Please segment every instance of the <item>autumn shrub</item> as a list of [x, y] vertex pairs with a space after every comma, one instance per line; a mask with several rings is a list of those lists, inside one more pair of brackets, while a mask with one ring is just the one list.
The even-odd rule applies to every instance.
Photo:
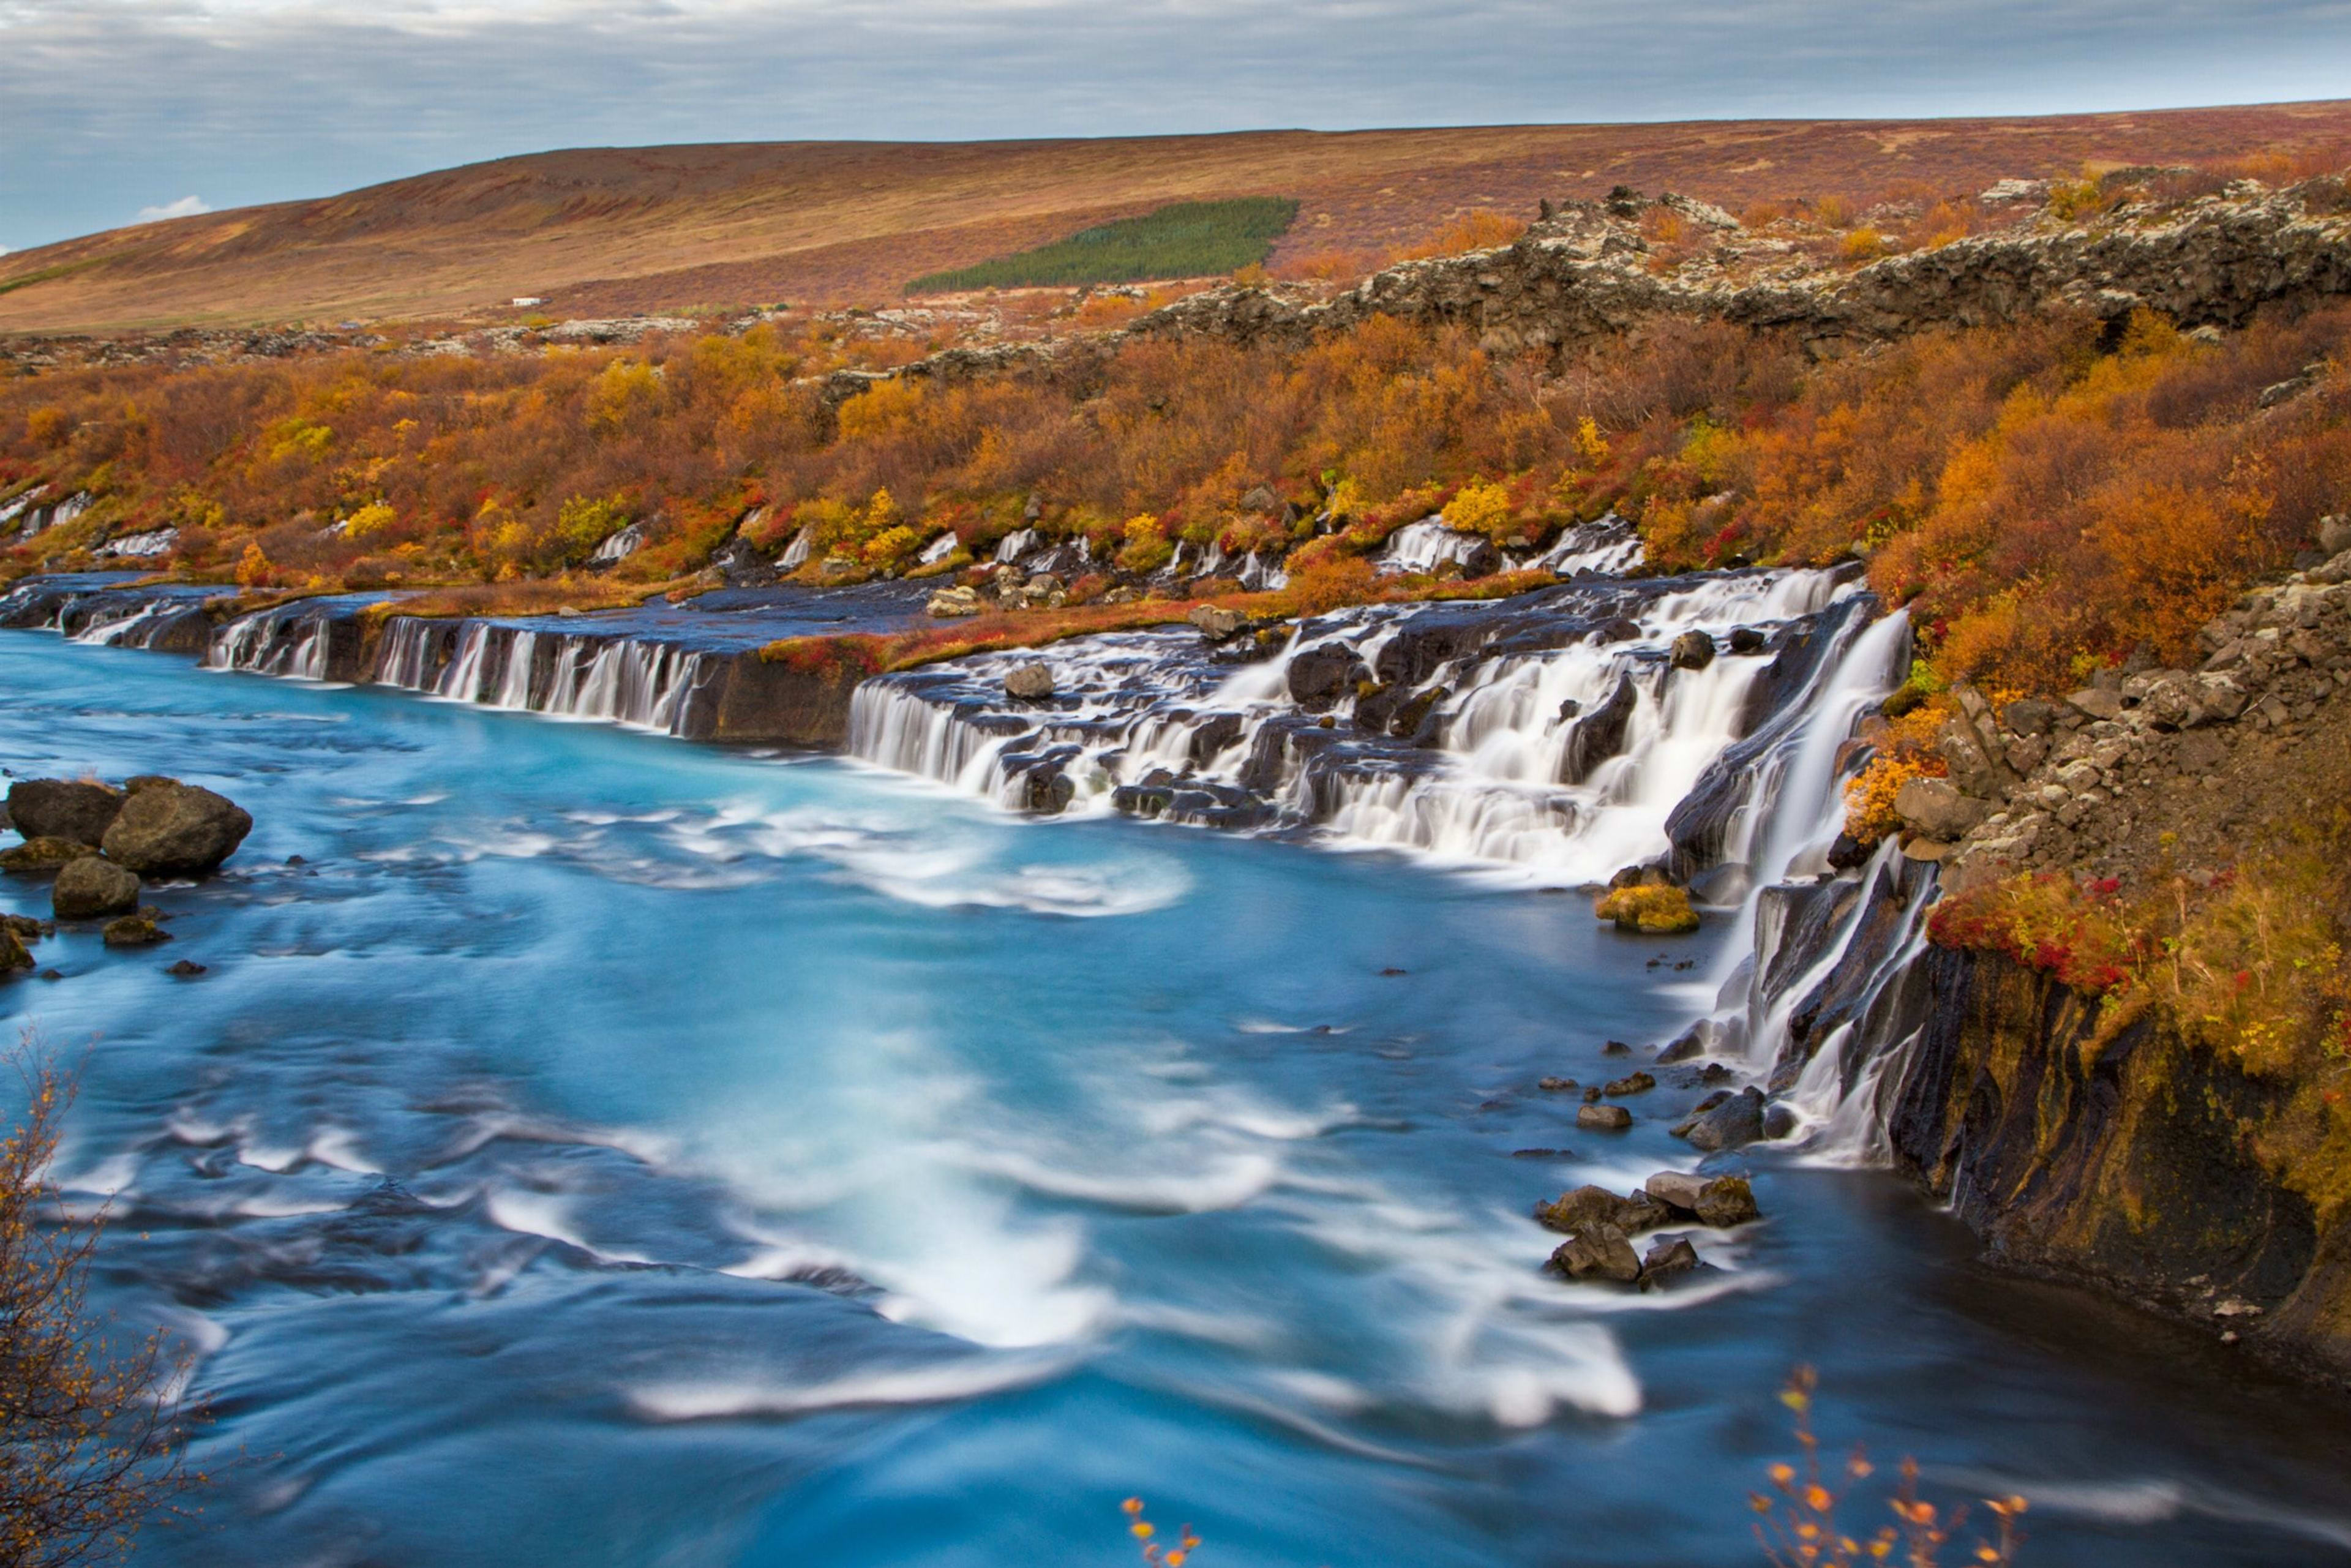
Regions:
[[1474, 209], [1453, 217], [1436, 235], [1422, 242], [1392, 249], [1387, 256], [1391, 262], [1444, 257], [1510, 245], [1525, 234], [1529, 225], [1524, 220], [1488, 209]]
[[1893, 805], [1903, 786], [1917, 779], [1946, 776], [1949, 768], [1937, 747], [1935, 736], [1945, 716], [1939, 706], [1917, 706], [1889, 720], [1871, 737], [1874, 755], [1846, 788], [1845, 833], [1863, 845], [1875, 845], [1901, 825]]
[[1640, 884], [1612, 889], [1594, 904], [1595, 918], [1614, 922], [1620, 929], [1646, 934], [1681, 934], [1698, 930], [1700, 922], [1685, 888], [1658, 884]]
[[87, 1299], [87, 1285], [105, 1218], [78, 1218], [53, 1183], [61, 1122], [74, 1089], [28, 1038], [11, 1057], [26, 1096], [21, 1118], [0, 1144], [0, 1558], [21, 1568], [61, 1568], [123, 1557], [148, 1518], [181, 1511], [181, 1500], [205, 1479], [185, 1465], [185, 1437], [204, 1412], [185, 1392], [188, 1370], [160, 1333], [127, 1342], [110, 1333]]
[[1479, 477], [1460, 487], [1439, 513], [1447, 526], [1459, 531], [1483, 534], [1499, 540], [1515, 530], [1518, 525], [1517, 509], [1507, 486]]

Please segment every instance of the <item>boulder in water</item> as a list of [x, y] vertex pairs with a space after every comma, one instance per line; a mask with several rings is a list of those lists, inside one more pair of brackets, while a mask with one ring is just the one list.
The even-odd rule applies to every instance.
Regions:
[[0, 926], [0, 976], [34, 968], [35, 961], [16, 930], [11, 927]]
[[11, 821], [24, 839], [56, 838], [97, 848], [125, 800], [124, 792], [91, 780], [29, 779], [15, 782], [8, 790], [7, 808]]
[[1301, 651], [1293, 657], [1287, 673], [1290, 695], [1301, 706], [1314, 711], [1330, 706], [1353, 691], [1358, 681], [1370, 679], [1370, 673], [1353, 648], [1332, 640]]
[[1610, 1082], [1604, 1086], [1603, 1092], [1609, 1097], [1617, 1097], [1646, 1092], [1655, 1088], [1656, 1081], [1653, 1075], [1645, 1071], [1637, 1071], [1625, 1076]]
[[1049, 698], [1055, 694], [1055, 683], [1051, 669], [1042, 662], [1032, 662], [1016, 667], [1005, 677], [1004, 685], [1007, 695], [1016, 700], [1035, 701]]
[[57, 919], [84, 920], [121, 915], [137, 910], [141, 887], [140, 877], [98, 854], [77, 857], [60, 870], [51, 889], [53, 908]]
[[1593, 1103], [1581, 1106], [1577, 1113], [1578, 1128], [1592, 1131], [1622, 1131], [1631, 1128], [1633, 1118], [1630, 1112], [1620, 1105]]
[[103, 929], [103, 942], [109, 947], [141, 947], [153, 946], [171, 940], [171, 935], [162, 929], [150, 915], [143, 911], [112, 920]]
[[1733, 630], [1729, 636], [1729, 646], [1732, 653], [1745, 655], [1760, 653], [1766, 648], [1768, 640], [1765, 634], [1756, 628], [1741, 626]]
[[1764, 1097], [1761, 1090], [1751, 1086], [1698, 1113], [1672, 1130], [1696, 1147], [1709, 1152], [1739, 1147], [1760, 1140], [1763, 1135]]
[[50, 837], [37, 837], [0, 852], [0, 870], [19, 873], [37, 873], [57, 870], [77, 859], [96, 855], [98, 852], [90, 846], [68, 839]]
[[1669, 652], [1670, 662], [1677, 669], [1701, 670], [1710, 665], [1717, 656], [1717, 646], [1711, 635], [1703, 631], [1694, 630], [1678, 634], [1671, 643]]
[[1553, 1230], [1572, 1235], [1597, 1224], [1612, 1225], [1629, 1235], [1650, 1229], [1671, 1219], [1673, 1211], [1643, 1191], [1624, 1197], [1596, 1185], [1588, 1185], [1564, 1194], [1551, 1203], [1539, 1205], [1534, 1212], [1538, 1222]]
[[1572, 1280], [1601, 1280], [1628, 1284], [1639, 1279], [1642, 1265], [1623, 1229], [1602, 1221], [1571, 1236], [1555, 1249], [1550, 1260], [1551, 1267]]
[[1696, 1271], [1705, 1266], [1687, 1237], [1676, 1235], [1656, 1238], [1642, 1260], [1639, 1282], [1644, 1289], [1659, 1288], [1675, 1279]]
[[1666, 1172], [1651, 1176], [1645, 1185], [1646, 1195], [1676, 1211], [1694, 1217], [1709, 1227], [1728, 1228], [1761, 1218], [1749, 1181], [1743, 1176], [1704, 1177], [1692, 1174]]
[[216, 792], [166, 779], [139, 779], [106, 833], [103, 846], [110, 860], [141, 877], [204, 875], [214, 870], [235, 852], [253, 826], [250, 815]]

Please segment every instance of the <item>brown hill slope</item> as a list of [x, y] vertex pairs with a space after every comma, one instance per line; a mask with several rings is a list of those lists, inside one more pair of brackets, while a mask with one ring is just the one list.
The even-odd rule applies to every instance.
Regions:
[[2287, 156], [2351, 147], [2351, 100], [2307, 104], [2032, 119], [1899, 121], [1750, 121], [1381, 131], [948, 144], [824, 142], [577, 150], [507, 159], [392, 183], [331, 198], [248, 208], [104, 233], [0, 258], [0, 330], [57, 331], [332, 318], [462, 315], [495, 308], [514, 295], [547, 295], [565, 316], [762, 302], [876, 302], [896, 296], [907, 277], [999, 255], [1172, 200], [1251, 194], [1291, 195], [1303, 208], [1275, 261], [1319, 251], [1374, 250], [1426, 237], [1467, 207], [1531, 212], [1539, 199], [1599, 195], [1616, 183], [1679, 189], [1729, 204], [1801, 195], [1865, 200], [1907, 186], [1937, 193], [1976, 190], [1995, 178], [2070, 173], [2085, 166], [2201, 162], [2269, 152]]

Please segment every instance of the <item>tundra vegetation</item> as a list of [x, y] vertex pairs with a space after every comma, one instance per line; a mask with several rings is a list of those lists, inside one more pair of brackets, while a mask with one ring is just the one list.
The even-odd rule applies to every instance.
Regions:
[[1086, 228], [1051, 244], [964, 267], [925, 275], [906, 285], [910, 294], [1008, 287], [1085, 285], [1222, 276], [1261, 265], [1299, 213], [1298, 201], [1277, 197], [1247, 197], [1226, 200], [1172, 204], [1142, 215]]

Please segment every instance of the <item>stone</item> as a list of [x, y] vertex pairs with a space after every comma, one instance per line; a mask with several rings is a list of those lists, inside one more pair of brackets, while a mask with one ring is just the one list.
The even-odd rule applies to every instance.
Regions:
[[124, 792], [90, 780], [26, 779], [12, 784], [6, 795], [10, 820], [23, 839], [56, 838], [97, 848], [125, 800]]
[[2337, 515], [2321, 517], [2317, 535], [2321, 549], [2331, 558], [2351, 549], [2351, 516]]
[[1989, 803], [1964, 794], [1949, 779], [1937, 778], [1915, 778], [1904, 783], [1895, 797], [1894, 811], [1914, 833], [1933, 840], [1954, 841], [1962, 837], [1990, 813]]
[[1547, 1092], [1556, 1092], [1573, 1091], [1579, 1087], [1577, 1080], [1552, 1075], [1544, 1077], [1538, 1081], [1537, 1088]]
[[1672, 665], [1678, 669], [1701, 670], [1710, 665], [1717, 656], [1717, 646], [1711, 635], [1703, 631], [1694, 630], [1677, 635], [1670, 644], [1669, 656]]
[[38, 837], [0, 852], [0, 870], [17, 873], [35, 873], [57, 870], [74, 860], [97, 854], [97, 850], [75, 841], [51, 837]]
[[1333, 640], [1303, 650], [1293, 656], [1287, 673], [1288, 688], [1293, 700], [1311, 711], [1331, 706], [1342, 697], [1352, 693], [1357, 682], [1370, 676], [1353, 648]]
[[2022, 737], [2034, 737], [2047, 734], [2055, 725], [2057, 714], [2054, 705], [2039, 699], [2024, 698], [2010, 702], [2001, 712], [2001, 722], [2008, 729]]
[[1704, 1266], [1694, 1247], [1686, 1237], [1677, 1235], [1656, 1238], [1642, 1260], [1640, 1282], [1644, 1289], [1658, 1288], [1674, 1279], [1695, 1272]]
[[2115, 720], [2119, 718], [2123, 711], [2123, 705], [2119, 693], [2091, 686], [2070, 694], [2065, 700], [2075, 710], [2094, 720]]
[[1794, 1108], [1784, 1101], [1773, 1101], [1767, 1107], [1763, 1121], [1763, 1128], [1766, 1138], [1775, 1140], [1788, 1137], [1797, 1129], [1799, 1118]]
[[1245, 618], [1238, 612], [1216, 605], [1201, 604], [1192, 610], [1187, 617], [1189, 623], [1201, 632], [1207, 641], [1221, 643], [1237, 634], [1245, 623]]
[[1673, 1130], [1701, 1151], [1713, 1152], [1742, 1146], [1761, 1139], [1765, 1097], [1761, 1090], [1751, 1085], [1698, 1113]]
[[9, 974], [34, 968], [36, 962], [16, 930], [8, 927], [0, 927], [0, 974]]
[[1743, 626], [1735, 629], [1729, 634], [1728, 644], [1731, 653], [1745, 655], [1761, 653], [1766, 647], [1769, 641], [1762, 632], [1755, 628]]
[[1625, 1131], [1634, 1124], [1632, 1114], [1621, 1105], [1593, 1103], [1579, 1107], [1576, 1123], [1580, 1129], [1593, 1131]]
[[1701, 1019], [1661, 1050], [1656, 1060], [1662, 1064], [1677, 1063], [1712, 1054], [1719, 1040], [1721, 1027], [1711, 1019]]
[[1651, 1176], [1645, 1185], [1645, 1193], [1675, 1211], [1693, 1217], [1711, 1228], [1725, 1228], [1761, 1218], [1748, 1178], [1736, 1176], [1704, 1177], [1692, 1174], [1666, 1172]]
[[1592, 1226], [1564, 1240], [1551, 1256], [1550, 1266], [1571, 1280], [1599, 1280], [1629, 1284], [1640, 1278], [1641, 1261], [1624, 1232], [1614, 1226], [1604, 1223]]
[[183, 958], [167, 967], [164, 972], [174, 977], [185, 978], [199, 977], [208, 973], [208, 967], [188, 959]]
[[103, 929], [103, 942], [109, 947], [135, 947], [153, 946], [172, 939], [169, 933], [162, 929], [155, 920], [142, 913], [126, 915], [110, 921]]
[[1004, 678], [1004, 688], [1008, 696], [1019, 701], [1035, 701], [1049, 698], [1055, 694], [1055, 680], [1050, 667], [1040, 662], [1032, 662], [1017, 666]]
[[1656, 1088], [1656, 1079], [1649, 1073], [1643, 1070], [1611, 1082], [1604, 1086], [1604, 1094], [1613, 1097], [1644, 1092]]
[[926, 605], [926, 613], [935, 618], [948, 618], [976, 615], [981, 612], [983, 605], [977, 590], [958, 586], [937, 591], [931, 595]]
[[28, 943], [44, 939], [55, 935], [55, 922], [42, 920], [30, 916], [7, 914], [0, 915], [0, 929], [7, 930], [23, 941]]
[[114, 916], [137, 910], [141, 883], [139, 876], [99, 855], [84, 855], [61, 868], [51, 890], [53, 908], [57, 919], [80, 920]]
[[160, 779], [131, 792], [106, 833], [103, 846], [110, 860], [141, 877], [204, 875], [214, 870], [237, 849], [252, 827], [252, 817], [225, 798], [211, 790]]
[[1629, 1235], [1649, 1229], [1672, 1218], [1670, 1208], [1644, 1191], [1624, 1197], [1595, 1185], [1586, 1185], [1535, 1208], [1535, 1218], [1548, 1228], [1573, 1235], [1597, 1224], [1612, 1225]]

